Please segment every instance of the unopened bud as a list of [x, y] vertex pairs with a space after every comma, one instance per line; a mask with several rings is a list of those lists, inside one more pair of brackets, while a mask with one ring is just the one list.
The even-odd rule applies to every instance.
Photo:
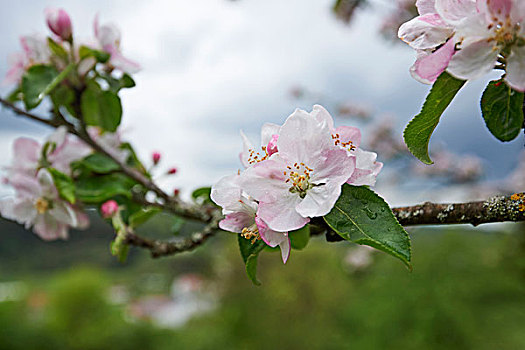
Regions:
[[172, 175], [177, 173], [177, 168], [173, 167], [174, 168], [170, 168], [167, 172], [167, 174]]
[[174, 188], [173, 194], [175, 197], [179, 196], [180, 192], [180, 191], [177, 187], [175, 190]]
[[152, 157], [153, 164], [156, 165], [158, 164], [161, 158], [161, 154], [158, 152], [153, 152]]
[[102, 216], [106, 219], [111, 218], [117, 214], [119, 208], [117, 202], [114, 200], [109, 200], [102, 204], [101, 208]]
[[270, 156], [275, 153], [278, 152], [277, 143], [279, 135], [278, 134], [274, 134], [271, 139], [268, 143], [266, 149], [268, 156]]
[[45, 10], [47, 24], [51, 31], [59, 37], [64, 40], [70, 40], [72, 36], [72, 26], [70, 18], [66, 11], [62, 9], [53, 8], [49, 8]]

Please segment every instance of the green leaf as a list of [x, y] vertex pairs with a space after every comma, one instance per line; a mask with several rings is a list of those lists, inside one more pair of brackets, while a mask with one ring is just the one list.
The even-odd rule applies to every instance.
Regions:
[[100, 174], [105, 174], [119, 170], [120, 168], [118, 164], [110, 158], [100, 153], [94, 153], [90, 155], [79, 161], [75, 162], [75, 167], [82, 167], [93, 172]]
[[301, 250], [305, 248], [308, 244], [310, 237], [310, 227], [311, 226], [307, 225], [302, 228], [294, 231], [289, 232], [289, 236], [291, 244], [291, 247], [297, 250]]
[[360, 244], [368, 245], [398, 258], [411, 269], [411, 242], [408, 234], [398, 222], [387, 203], [379, 196], [365, 186], [353, 186], [346, 184], [342, 188], [342, 193], [331, 212], [323, 218], [332, 229], [344, 239]]
[[55, 56], [59, 57], [65, 61], [69, 60], [68, 59], [68, 54], [66, 50], [60, 44], [56, 43], [53, 39], [48, 37], [47, 40], [49, 49]]
[[207, 203], [212, 203], [211, 198], [211, 187], [203, 187], [197, 189], [192, 192], [192, 197], [196, 203], [202, 204]]
[[10, 93], [9, 94], [6, 99], [7, 99], [7, 101], [12, 103], [23, 100], [23, 96], [20, 85], [17, 88]]
[[120, 173], [111, 173], [113, 174], [98, 176], [86, 176], [81, 178], [76, 181], [76, 196], [78, 200], [87, 203], [100, 203], [113, 197], [119, 195], [129, 198], [131, 197], [131, 188], [137, 183], [125, 175]]
[[122, 242], [117, 238], [115, 241], [111, 242], [110, 245], [110, 250], [112, 255], [117, 257], [117, 258], [121, 263], [125, 263], [129, 252], [129, 245], [127, 245]]
[[430, 158], [428, 152], [428, 147], [431, 136], [439, 121], [442, 114], [460, 89], [464, 85], [465, 81], [456, 79], [444, 71], [437, 79], [431, 89], [423, 105], [421, 112], [411, 120], [404, 130], [404, 139], [407, 146], [411, 153], [425, 164], [432, 164], [433, 162]]
[[75, 93], [71, 88], [66, 85], [61, 84], [54, 89], [50, 94], [50, 96], [54, 106], [58, 110], [60, 106], [64, 106], [67, 110], [71, 116], [77, 117], [76, 112], [73, 107], [73, 104], [75, 100]]
[[99, 77], [101, 78], [108, 83], [110, 90], [116, 93], [120, 91], [121, 89], [126, 88], [131, 88], [135, 86], [136, 85], [134, 80], [127, 74], [122, 74], [124, 75], [120, 78], [116, 78], [114, 77], [110, 74], [99, 73]]
[[75, 191], [75, 186], [72, 179], [67, 175], [54, 168], [47, 168], [52, 177], [60, 197], [73, 204], [76, 202]]
[[95, 58], [98, 62], [102, 63], [106, 63], [109, 59], [110, 58], [110, 54], [106, 52], [98, 50], [93, 49], [86, 46], [80, 46], [79, 51], [79, 56], [81, 60], [86, 58], [91, 57]]
[[38, 106], [46, 95], [46, 92], [53, 82], [59, 75], [59, 73], [54, 67], [43, 65], [34, 65], [27, 70], [22, 79], [21, 89], [23, 94], [23, 99], [26, 109], [30, 110]]
[[136, 84], [134, 80], [129, 74], [125, 73], [124, 73], [120, 80], [121, 88], [132, 88], [136, 86]]
[[257, 279], [256, 275], [257, 269], [257, 260], [259, 253], [263, 250], [266, 245], [262, 240], [256, 240], [252, 245], [251, 240], [243, 238], [239, 233], [238, 238], [238, 242], [241, 255], [246, 266], [246, 272], [253, 284], [257, 285], [261, 285], [261, 282]]
[[154, 216], [162, 211], [161, 209], [154, 207], [146, 207], [148, 208], [143, 208], [129, 216], [129, 225], [132, 227], [137, 227], [143, 224], [153, 217]]
[[81, 109], [84, 121], [88, 125], [98, 126], [105, 130], [112, 132], [115, 132], [121, 121], [122, 114], [122, 110], [120, 98], [114, 92], [102, 90], [98, 84], [92, 82], [82, 94], [81, 99]]
[[481, 110], [487, 127], [494, 136], [499, 140], [505, 142], [510, 141], [517, 137], [523, 127], [524, 116], [523, 109], [524, 94], [516, 91], [512, 89], [501, 80], [491, 81], [487, 86], [481, 98]]

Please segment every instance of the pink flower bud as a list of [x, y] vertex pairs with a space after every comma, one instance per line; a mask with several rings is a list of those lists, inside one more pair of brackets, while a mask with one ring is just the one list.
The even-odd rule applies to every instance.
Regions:
[[102, 216], [107, 219], [112, 217], [116, 215], [119, 209], [117, 202], [114, 200], [109, 200], [102, 204], [101, 208]]
[[173, 167], [174, 168], [170, 168], [167, 172], [167, 174], [172, 175], [177, 173], [177, 168]]
[[161, 158], [161, 154], [158, 152], [153, 152], [152, 157], [153, 164], [156, 165], [158, 164]]
[[277, 134], [273, 134], [271, 139], [268, 143], [266, 150], [268, 154], [268, 156], [270, 156], [275, 153], [278, 152], [277, 145], [277, 143], [279, 135]]
[[175, 190], [174, 188], [173, 194], [175, 197], [179, 196], [180, 192], [180, 191], [177, 187]]
[[47, 8], [45, 11], [47, 24], [51, 31], [59, 37], [64, 40], [70, 40], [72, 36], [72, 26], [70, 18], [66, 11], [62, 9], [52, 8]]

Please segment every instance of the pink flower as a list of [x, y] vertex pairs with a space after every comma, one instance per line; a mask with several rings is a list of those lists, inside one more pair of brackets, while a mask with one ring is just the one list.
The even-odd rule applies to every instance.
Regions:
[[47, 24], [51, 31], [63, 40], [67, 41], [72, 38], [72, 26], [70, 18], [66, 11], [62, 9], [52, 8], [48, 8], [45, 10], [46, 20]]
[[20, 83], [23, 75], [30, 66], [37, 64], [45, 64], [50, 62], [51, 54], [47, 44], [46, 39], [37, 35], [21, 36], [20, 41], [23, 51], [15, 54], [10, 57], [11, 68], [8, 71], [2, 83], [4, 85]]
[[86, 214], [74, 206], [60, 198], [57, 191], [50, 174], [46, 169], [41, 169], [36, 177], [23, 174], [10, 178], [10, 182], [16, 190], [16, 197], [0, 200], [0, 214], [5, 218], [16, 221], [21, 224], [24, 224], [26, 229], [32, 228], [35, 233], [44, 240], [65, 239], [68, 237], [68, 230], [70, 227], [82, 229], [86, 228], [89, 224], [89, 220]]
[[90, 148], [77, 138], [67, 134], [67, 129], [64, 127], [60, 127], [41, 144], [37, 141], [29, 138], [22, 137], [15, 140], [13, 146], [13, 161], [11, 166], [7, 168], [9, 175], [9, 181], [20, 174], [24, 174], [30, 176], [35, 176], [40, 168], [50, 166], [66, 174], [71, 174], [70, 164], [74, 161], [82, 158], [93, 152]]
[[315, 117], [318, 122], [328, 125], [334, 145], [347, 151], [352, 156], [356, 157], [356, 168], [347, 182], [356, 186], [365, 185], [371, 186], [375, 185], [376, 178], [382, 168], [383, 164], [376, 161], [377, 157], [377, 153], [365, 151], [359, 148], [361, 140], [361, 133], [359, 129], [355, 127], [345, 126], [341, 126], [335, 129], [333, 119], [327, 110], [323, 107], [319, 105], [314, 105], [311, 115]]
[[332, 208], [341, 193], [341, 185], [349, 179], [355, 170], [356, 160], [348, 151], [340, 148], [334, 144], [330, 127], [326, 121], [319, 122], [315, 116], [315, 111], [310, 114], [302, 110], [297, 109], [286, 121], [280, 129], [277, 144], [278, 151], [262, 162], [255, 163], [241, 174], [240, 187], [249, 195], [259, 202], [257, 215], [273, 230], [282, 232], [301, 228], [309, 222], [309, 218], [326, 215]]
[[111, 218], [117, 214], [119, 209], [119, 207], [116, 201], [114, 200], [109, 200], [107, 201], [101, 205], [101, 210], [102, 216], [106, 219]]
[[258, 206], [257, 202], [247, 195], [239, 186], [239, 175], [225, 176], [212, 187], [211, 197], [214, 202], [223, 208], [223, 214], [227, 217], [219, 222], [219, 226], [221, 229], [232, 232], [240, 233], [247, 239], [256, 239], [260, 238], [268, 245], [272, 247], [280, 246], [282, 259], [285, 264], [290, 254], [290, 240], [287, 232], [279, 232], [269, 229], [268, 226], [257, 214]]
[[252, 144], [245, 134], [241, 130], [241, 136], [243, 140], [243, 151], [240, 155], [240, 160], [244, 167], [249, 167], [252, 165], [267, 159], [274, 153], [278, 152], [277, 146], [277, 142], [280, 126], [270, 123], [265, 123], [261, 130], [261, 145], [260, 150]]
[[420, 15], [402, 25], [399, 29], [398, 34], [399, 38], [408, 43], [412, 48], [416, 49], [417, 55], [417, 59], [410, 71], [411, 75], [418, 81], [429, 84], [433, 83], [437, 78], [447, 67], [455, 52], [455, 45], [457, 41], [455, 33], [456, 25], [473, 13], [476, 5], [474, 0], [417, 0], [416, 5]]
[[167, 174], [171, 175], [176, 174], [178, 170], [176, 169], [178, 168], [173, 167], [169, 169], [168, 168]]
[[447, 71], [452, 75], [460, 79], [468, 80], [480, 77], [492, 71], [502, 56], [505, 60], [505, 81], [509, 86], [518, 91], [525, 92], [525, 47], [523, 43], [525, 39], [525, 6], [523, 0], [477, 0], [477, 8], [469, 18], [458, 23], [456, 29], [456, 34], [460, 39], [459, 50], [450, 61]]
[[109, 63], [113, 66], [124, 72], [131, 73], [137, 73], [140, 69], [140, 65], [137, 63], [123, 56], [120, 48], [121, 36], [120, 31], [114, 24], [110, 23], [103, 25], [99, 25], [98, 16], [97, 14], [94, 21], [94, 33], [100, 47], [103, 50], [111, 55]]

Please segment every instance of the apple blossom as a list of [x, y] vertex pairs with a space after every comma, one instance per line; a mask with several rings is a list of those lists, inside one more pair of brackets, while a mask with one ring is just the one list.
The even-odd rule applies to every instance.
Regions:
[[255, 147], [253, 145], [243, 132], [241, 130], [241, 135], [243, 142], [243, 150], [240, 156], [241, 162], [245, 168], [249, 167], [254, 164], [267, 159], [274, 153], [278, 152], [277, 146], [277, 142], [280, 126], [270, 123], [265, 123], [261, 130], [261, 152]]
[[9, 178], [9, 183], [13, 185], [16, 191], [16, 198], [8, 198], [0, 200], [0, 214], [4, 217], [24, 225], [26, 229], [32, 228], [35, 233], [44, 240], [66, 239], [68, 235], [68, 230], [70, 227], [82, 229], [86, 228], [89, 223], [87, 215], [77, 208], [59, 197], [58, 192], [54, 184], [50, 173], [45, 169], [41, 169], [38, 173], [36, 177], [24, 174], [19, 174], [15, 177]]
[[297, 109], [286, 121], [280, 129], [277, 144], [278, 152], [273, 154], [263, 162], [257, 162], [243, 172], [239, 181], [241, 188], [249, 195], [259, 202], [257, 215], [274, 231], [287, 231], [301, 228], [309, 222], [309, 218], [326, 215], [332, 208], [341, 193], [341, 187], [351, 176], [355, 170], [356, 160], [348, 151], [340, 148], [334, 144], [330, 127], [326, 121], [319, 122], [313, 114]]
[[522, 0], [477, 0], [477, 11], [465, 20], [458, 23], [456, 27], [456, 33], [460, 39], [459, 50], [450, 61], [447, 71], [457, 78], [466, 80], [480, 77], [491, 71], [499, 61], [503, 62], [505, 67], [505, 81], [510, 87], [521, 92], [525, 91], [525, 6]]
[[13, 144], [13, 162], [11, 166], [7, 168], [9, 174], [9, 178], [15, 177], [19, 174], [23, 174], [34, 177], [40, 168], [50, 166], [68, 175], [71, 173], [70, 164], [74, 161], [83, 158], [93, 151], [84, 143], [73, 136], [67, 134], [67, 130], [65, 126], [60, 127], [41, 144], [37, 141], [29, 138], [21, 137], [15, 140]]
[[103, 25], [99, 25], [98, 14], [94, 21], [94, 34], [100, 48], [111, 55], [109, 63], [114, 67], [119, 69], [124, 72], [131, 73], [137, 73], [140, 69], [140, 65], [137, 63], [123, 56], [120, 48], [121, 36], [120, 31], [114, 24], [110, 23]]
[[20, 41], [23, 51], [10, 56], [10, 61], [11, 67], [4, 78], [3, 85], [18, 83], [20, 83], [23, 75], [30, 66], [37, 64], [45, 64], [50, 62], [51, 53], [45, 38], [38, 35], [29, 35], [20, 37]]
[[72, 26], [70, 17], [64, 9], [50, 8], [45, 9], [46, 20], [47, 24], [51, 31], [63, 40], [67, 41], [72, 39]]
[[272, 247], [280, 246], [283, 263], [286, 263], [290, 253], [290, 240], [287, 232], [278, 232], [270, 229], [266, 223], [257, 215], [258, 203], [244, 192], [239, 185], [240, 175], [237, 174], [228, 176], [222, 178], [212, 187], [211, 198], [214, 202], [223, 208], [223, 213], [226, 217], [219, 222], [219, 227], [224, 230], [239, 233], [245, 238], [254, 240], [261, 239], [268, 245]]
[[314, 105], [311, 114], [321, 123], [326, 123], [331, 133], [334, 144], [340, 148], [347, 150], [350, 155], [356, 157], [356, 168], [346, 183], [358, 186], [363, 185], [374, 186], [376, 181], [376, 178], [384, 165], [380, 162], [376, 162], [377, 154], [373, 152], [365, 151], [359, 148], [361, 140], [361, 133], [359, 129], [355, 127], [346, 126], [342, 126], [335, 128], [333, 119], [327, 110], [323, 107], [319, 105]]

